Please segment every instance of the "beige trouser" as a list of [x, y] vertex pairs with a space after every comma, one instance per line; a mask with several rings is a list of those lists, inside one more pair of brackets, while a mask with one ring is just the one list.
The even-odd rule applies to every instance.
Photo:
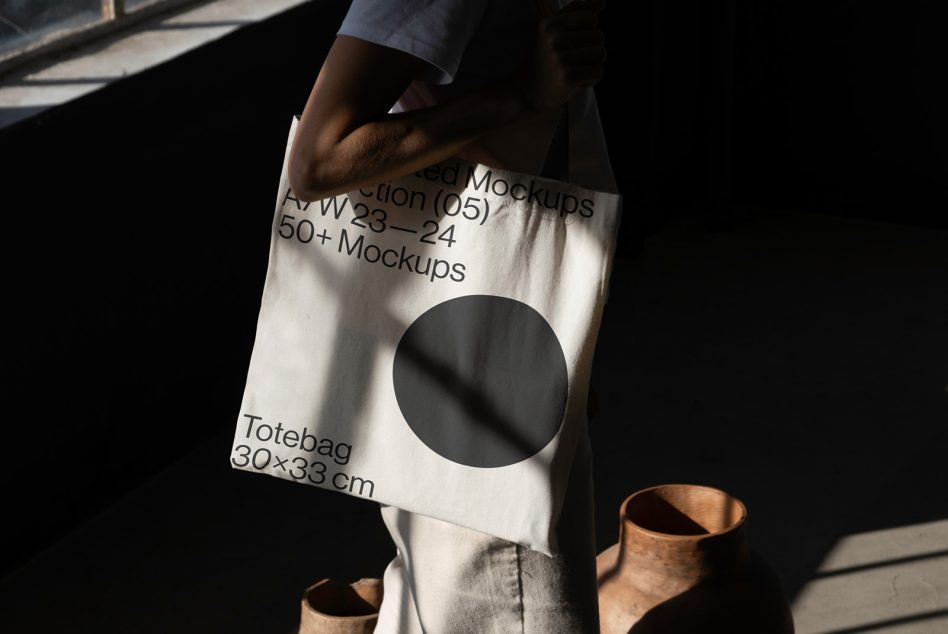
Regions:
[[552, 558], [514, 543], [483, 533], [386, 505], [381, 508], [383, 519], [396, 544], [397, 553], [384, 573], [384, 595], [376, 634], [598, 634], [598, 608], [595, 572], [595, 553], [591, 454], [587, 435], [582, 432], [573, 462], [561, 520], [556, 532], [561, 544], [561, 553]]

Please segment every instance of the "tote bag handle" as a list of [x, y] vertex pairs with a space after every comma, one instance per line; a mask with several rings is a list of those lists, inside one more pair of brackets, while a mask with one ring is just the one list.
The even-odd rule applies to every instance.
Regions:
[[[572, 182], [570, 166], [570, 147], [572, 143], [572, 132], [569, 119], [569, 100], [563, 104], [555, 125], [544, 163], [540, 173], [541, 176], [566, 182]], [[536, 13], [540, 19], [556, 12], [556, 8], [552, 6], [550, 0], [532, 0]]]

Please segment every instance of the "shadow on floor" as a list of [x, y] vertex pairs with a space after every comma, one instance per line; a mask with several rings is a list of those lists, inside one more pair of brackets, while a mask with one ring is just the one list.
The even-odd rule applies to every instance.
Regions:
[[[601, 394], [598, 416], [591, 428], [597, 489], [597, 524], [600, 549], [617, 539], [619, 503], [633, 490], [659, 483], [690, 482], [719, 486], [748, 504], [750, 543], [780, 574], [791, 598], [796, 598], [840, 538], [854, 534], [948, 518], [948, 487], [943, 454], [948, 442], [948, 291], [948, 233], [799, 214], [747, 214], [747, 220], [719, 233], [673, 228], [654, 235], [636, 261], [617, 261], [592, 378]], [[5, 632], [287, 632], [295, 625], [302, 589], [318, 577], [379, 576], [394, 552], [375, 503], [229, 468], [231, 426], [223, 420], [219, 436], [0, 583], [0, 604]]]
[[[750, 542], [779, 573], [792, 600], [796, 599], [837, 543], [846, 536], [948, 518], [948, 477], [943, 460], [948, 434], [948, 232], [799, 214], [748, 214], [746, 221], [721, 232], [692, 232], [683, 227], [655, 234], [638, 260], [620, 264], [628, 300], [607, 306], [593, 379], [602, 392], [602, 417], [591, 429], [596, 458], [597, 524], [600, 546], [615, 541], [618, 533], [617, 507], [630, 491], [658, 483], [691, 482], [718, 486], [743, 499], [748, 506]], [[850, 621], [868, 624], [866, 606], [856, 603]], [[870, 596], [869, 585], [849, 584], [849, 597]], [[829, 598], [839, 620], [845, 606], [842, 593]], [[828, 632], [837, 628], [813, 622], [803, 632]], [[902, 613], [911, 605], [911, 596], [902, 596]], [[927, 613], [920, 602], [911, 612]], [[868, 559], [885, 561], [884, 551]], [[948, 607], [947, 595], [937, 607]]]

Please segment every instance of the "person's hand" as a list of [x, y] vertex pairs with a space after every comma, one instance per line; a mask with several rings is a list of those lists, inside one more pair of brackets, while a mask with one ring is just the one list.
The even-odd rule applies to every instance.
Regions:
[[606, 58], [603, 33], [597, 26], [597, 15], [603, 7], [603, 0], [576, 0], [557, 12], [552, 12], [539, 22], [534, 43], [523, 67], [515, 79], [520, 96], [529, 109], [536, 111], [558, 106], [566, 102], [577, 89], [595, 84], [603, 75], [603, 64]]

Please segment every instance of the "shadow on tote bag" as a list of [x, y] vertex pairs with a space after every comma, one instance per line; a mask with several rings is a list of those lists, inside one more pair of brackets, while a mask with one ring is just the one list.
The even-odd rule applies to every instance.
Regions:
[[610, 275], [621, 211], [619, 194], [589, 190], [567, 182], [451, 159], [399, 179], [309, 203], [297, 200], [288, 184], [287, 162], [299, 119], [292, 117], [276, 199], [267, 272], [254, 345], [230, 458], [233, 467], [357, 496], [488, 533], [548, 554], [556, 552], [555, 531], [578, 434], [584, 430], [591, 364]]

